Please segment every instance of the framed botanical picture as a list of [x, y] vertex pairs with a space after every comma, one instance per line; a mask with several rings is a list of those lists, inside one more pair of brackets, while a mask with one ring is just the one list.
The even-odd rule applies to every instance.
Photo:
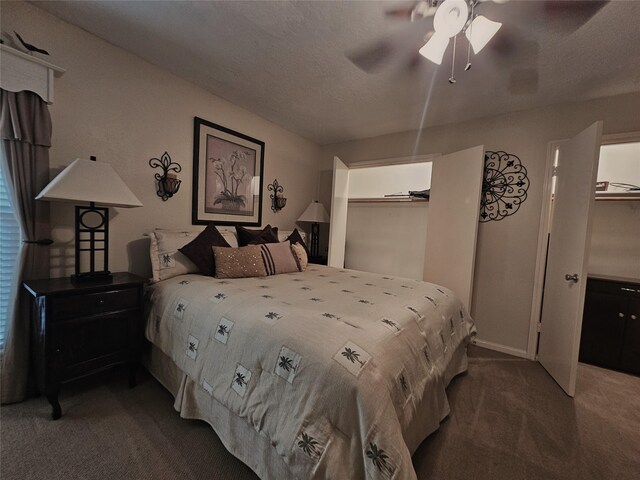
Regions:
[[192, 224], [207, 224], [213, 222], [219, 225], [235, 225], [260, 226], [262, 210], [262, 184], [264, 161], [264, 142], [197, 117], [195, 117], [194, 128], [194, 150]]

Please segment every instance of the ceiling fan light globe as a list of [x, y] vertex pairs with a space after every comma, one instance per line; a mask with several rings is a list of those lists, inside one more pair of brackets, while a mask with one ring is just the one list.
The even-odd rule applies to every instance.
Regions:
[[442, 62], [443, 57], [449, 43], [449, 37], [436, 31], [423, 47], [419, 51], [420, 54], [435, 64], [440, 65]]
[[470, 43], [473, 50], [474, 54], [478, 54], [496, 34], [503, 24], [499, 22], [492, 21], [481, 15], [477, 15], [473, 20], [469, 27], [466, 29], [465, 34]]
[[461, 32], [467, 22], [469, 15], [469, 6], [465, 0], [445, 0], [437, 9], [434, 18], [434, 30], [438, 33], [445, 35], [450, 38]]

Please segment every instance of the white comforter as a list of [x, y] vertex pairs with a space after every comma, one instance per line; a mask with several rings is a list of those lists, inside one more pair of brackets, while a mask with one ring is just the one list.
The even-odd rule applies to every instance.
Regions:
[[416, 479], [410, 454], [427, 435], [436, 429], [447, 410], [444, 373], [452, 354], [475, 333], [475, 326], [450, 290], [423, 282], [313, 265], [305, 272], [262, 278], [223, 280], [197, 275], [184, 275], [157, 283], [149, 289], [146, 337], [174, 361], [178, 367], [215, 400], [251, 424], [262, 435], [266, 436], [296, 478], [349, 479]]

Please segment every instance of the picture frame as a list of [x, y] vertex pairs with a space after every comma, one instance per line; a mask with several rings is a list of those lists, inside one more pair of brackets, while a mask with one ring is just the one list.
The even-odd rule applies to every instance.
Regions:
[[211, 223], [218, 225], [234, 225], [261, 226], [262, 220], [264, 155], [265, 142], [198, 117], [194, 117], [193, 185], [192, 202], [192, 225], [205, 225]]

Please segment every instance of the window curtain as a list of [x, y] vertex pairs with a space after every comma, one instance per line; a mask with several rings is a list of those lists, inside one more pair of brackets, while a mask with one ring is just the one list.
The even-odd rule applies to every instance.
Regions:
[[29, 366], [30, 324], [30, 304], [21, 284], [24, 279], [49, 278], [49, 247], [31, 242], [50, 237], [49, 207], [47, 202], [36, 202], [35, 197], [49, 182], [49, 148], [51, 144], [51, 120], [47, 105], [36, 93], [26, 91], [17, 93], [0, 90], [0, 132], [2, 142], [0, 152], [0, 166], [5, 174], [8, 192], [20, 229], [22, 242], [16, 262], [11, 295], [12, 302], [7, 310], [5, 342], [0, 353], [0, 400], [2, 404], [20, 401], [26, 398]]

